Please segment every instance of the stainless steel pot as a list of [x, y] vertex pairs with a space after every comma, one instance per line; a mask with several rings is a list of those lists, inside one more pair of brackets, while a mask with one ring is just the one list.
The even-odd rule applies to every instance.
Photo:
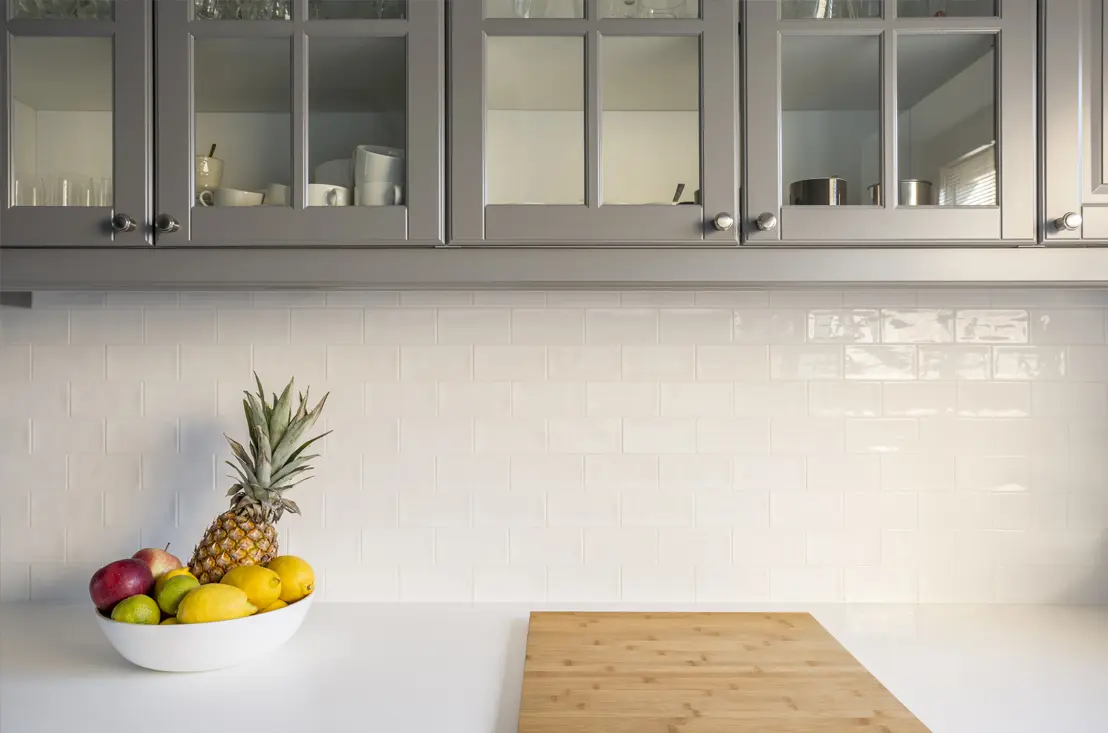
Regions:
[[847, 205], [847, 182], [843, 179], [836, 176], [830, 177], [809, 179], [793, 182], [789, 187], [789, 205], [823, 205], [828, 206]]
[[[929, 181], [914, 179], [906, 179], [899, 182], [899, 206], [924, 206], [933, 204], [932, 194], [933, 186]], [[868, 203], [879, 206], [884, 205], [882, 187], [879, 183], [867, 187]]]

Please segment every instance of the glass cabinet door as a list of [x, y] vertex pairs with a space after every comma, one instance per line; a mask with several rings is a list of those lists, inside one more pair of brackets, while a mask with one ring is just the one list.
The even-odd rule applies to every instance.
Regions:
[[444, 241], [442, 159], [444, 11], [441, 0], [161, 0], [157, 22], [159, 91], [157, 118], [159, 161], [155, 227], [159, 245], [282, 244], [306, 245], [439, 244]]
[[1045, 7], [1045, 75], [1042, 92], [1045, 127], [1045, 208], [1042, 220], [1045, 243], [1053, 245], [1080, 244], [1103, 244], [1108, 242], [1108, 52], [1108, 0], [1075, 0], [1067, 3], [1051, 3]]
[[737, 67], [738, 20], [733, 0], [478, 0], [456, 4], [451, 17], [452, 119], [451, 241], [458, 243], [579, 244], [697, 243], [731, 245], [736, 243], [738, 118], [734, 102]]
[[0, 33], [0, 58], [8, 60], [0, 84], [0, 130], [8, 173], [0, 184], [2, 207], [0, 238], [4, 247], [142, 245], [149, 243], [147, 179], [151, 156], [148, 116], [150, 62], [147, 55], [149, 4], [108, 0], [6, 0]]
[[748, 242], [852, 243], [971, 242], [990, 240], [1035, 241], [1036, 161], [1034, 80], [1037, 36], [1036, 0], [750, 0], [746, 5], [747, 52], [745, 97], [748, 117], [745, 192], [748, 215], [743, 223]]

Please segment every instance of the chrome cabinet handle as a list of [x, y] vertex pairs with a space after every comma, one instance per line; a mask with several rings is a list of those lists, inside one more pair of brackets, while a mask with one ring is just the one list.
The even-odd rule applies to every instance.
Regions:
[[172, 233], [178, 231], [180, 228], [180, 223], [173, 216], [166, 214], [159, 214], [155, 221], [155, 226], [158, 232], [165, 233]]
[[717, 214], [713, 222], [715, 229], [722, 231], [727, 231], [731, 229], [735, 222], [734, 218], [730, 213], [722, 212]]
[[117, 213], [112, 217], [111, 222], [112, 229], [118, 233], [124, 233], [133, 231], [138, 227], [133, 218], [124, 213]]
[[778, 223], [777, 216], [769, 212], [764, 212], [756, 218], [755, 222], [754, 222], [757, 228], [762, 231], [769, 231], [775, 228]]
[[1053, 225], [1057, 231], [1076, 231], [1082, 226], [1083, 220], [1082, 216], [1078, 213], [1074, 212], [1070, 212], [1053, 221]]

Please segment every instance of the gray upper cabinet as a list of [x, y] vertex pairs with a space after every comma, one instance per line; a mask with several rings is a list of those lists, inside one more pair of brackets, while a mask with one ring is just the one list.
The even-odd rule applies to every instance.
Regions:
[[5, 157], [6, 175], [0, 178], [0, 241], [6, 247], [77, 246], [146, 246], [149, 242], [151, 139], [150, 114], [152, 65], [149, 2], [137, 0], [4, 0], [0, 34], [0, 124], [0, 149]]
[[744, 4], [746, 148], [743, 227], [749, 244], [799, 243], [808, 244], [1034, 244], [1037, 237], [1036, 118], [1037, 0], [750, 0]]
[[1045, 210], [1042, 224], [1044, 239], [1049, 244], [1108, 243], [1108, 94], [1108, 56], [1105, 52], [1108, 39], [1108, 0], [1068, 0], [1044, 3], [1045, 52], [1043, 98], [1045, 129]]
[[156, 4], [157, 165], [154, 226], [156, 245], [310, 245], [441, 244], [444, 240], [444, 7], [437, 0], [160, 0]]
[[453, 244], [668, 244], [735, 245], [737, 241], [738, 57], [738, 21], [735, 0], [476, 0], [451, 4], [451, 133], [450, 239]]

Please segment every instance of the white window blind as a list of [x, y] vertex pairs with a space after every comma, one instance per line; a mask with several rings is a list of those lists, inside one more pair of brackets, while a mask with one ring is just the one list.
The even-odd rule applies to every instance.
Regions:
[[939, 206], [997, 206], [996, 146], [994, 142], [965, 155], [941, 169], [941, 184], [939, 194]]

